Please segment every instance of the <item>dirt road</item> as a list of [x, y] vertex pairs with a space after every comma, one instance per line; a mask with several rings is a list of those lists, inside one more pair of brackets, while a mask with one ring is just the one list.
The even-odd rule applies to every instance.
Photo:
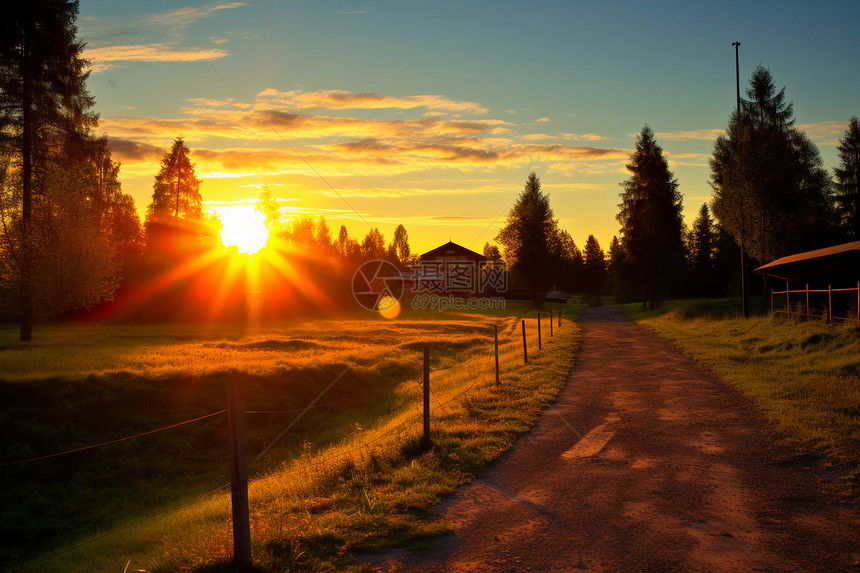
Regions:
[[463, 489], [438, 509], [456, 533], [440, 540], [429, 550], [421, 553], [395, 552], [369, 560], [376, 571], [520, 572], [525, 571], [860, 571], [860, 513], [857, 506], [840, 504], [837, 498], [821, 490], [838, 472], [820, 459], [798, 456], [774, 443], [763, 417], [744, 399], [714, 379], [659, 336], [625, 319], [617, 307], [585, 310], [582, 318], [583, 346], [579, 360], [557, 404], [547, 411], [536, 428], [484, 476]]

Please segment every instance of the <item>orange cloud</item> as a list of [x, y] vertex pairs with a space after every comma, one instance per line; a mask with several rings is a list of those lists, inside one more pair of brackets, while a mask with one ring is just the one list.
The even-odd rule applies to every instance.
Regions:
[[[659, 140], [661, 139], [682, 141], [691, 140], [706, 140], [713, 141], [719, 136], [725, 134], [725, 129], [701, 129], [696, 130], [673, 132], [663, 132], [655, 133], [655, 138]], [[630, 134], [631, 138], [639, 134]]]
[[270, 88], [259, 93], [257, 98], [269, 103], [282, 105], [297, 110], [312, 108], [337, 109], [411, 109], [422, 107], [432, 110], [484, 114], [489, 110], [474, 102], [454, 101], [439, 95], [421, 95], [400, 97], [379, 95], [371, 92], [357, 93], [341, 90], [321, 90], [313, 92], [287, 91], [283, 92]]
[[840, 140], [844, 138], [846, 129], [848, 129], [849, 121], [828, 121], [808, 124], [802, 124], [795, 126], [800, 130], [804, 131], [810, 139], [819, 145], [838, 145]]
[[144, 45], [126, 45], [87, 49], [84, 54], [86, 58], [92, 60], [92, 72], [98, 72], [115, 67], [105, 62], [186, 62], [217, 59], [222, 58], [228, 55], [227, 50], [207, 48], [173, 49], [164, 44], [146, 44]]

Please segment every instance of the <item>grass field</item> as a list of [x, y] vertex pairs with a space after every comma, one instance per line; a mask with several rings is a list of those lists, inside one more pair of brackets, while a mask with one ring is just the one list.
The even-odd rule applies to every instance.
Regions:
[[[67, 324], [41, 327], [31, 345], [15, 343], [15, 328], [0, 328], [0, 399], [3, 403], [0, 461], [6, 464], [127, 436], [216, 412], [225, 407], [225, 380], [240, 377], [246, 386], [246, 410], [262, 413], [246, 415], [254, 561], [264, 571], [358, 569], [354, 555], [395, 545], [414, 544], [447, 530], [445, 524], [427, 518], [430, 508], [503, 452], [536, 421], [541, 409], [557, 394], [573, 364], [578, 335], [571, 305], [562, 326], [550, 340], [547, 319], [543, 323], [544, 351], [537, 352], [535, 310], [521, 303], [509, 303], [507, 309], [469, 314], [407, 311], [398, 319], [317, 320], [250, 331], [244, 326], [110, 326]], [[8, 571], [85, 541], [91, 543], [27, 569], [31, 571], [121, 571], [129, 563], [128, 571], [222, 570], [232, 553], [228, 487], [175, 509], [169, 507], [228, 483], [226, 417], [217, 415], [193, 424], [75, 454], [0, 468], [0, 558]], [[424, 344], [431, 347], [432, 426], [434, 446], [429, 452], [419, 448], [421, 357]], [[256, 455], [334, 380], [338, 380], [266, 456], [255, 462]], [[499, 326], [502, 384], [494, 385], [493, 325]], [[530, 363], [523, 366], [519, 319], [527, 317]], [[129, 526], [99, 540], [104, 531]], [[135, 524], [137, 520], [161, 511], [165, 512]]]
[[769, 419], [792, 444], [803, 450], [828, 454], [860, 465], [860, 328], [855, 324], [827, 324], [817, 321], [805, 322], [760, 315], [745, 319], [739, 317], [737, 301], [701, 301], [675, 301], [656, 311], [645, 311], [638, 304], [625, 307], [632, 317], [677, 343], [694, 358], [758, 403]]

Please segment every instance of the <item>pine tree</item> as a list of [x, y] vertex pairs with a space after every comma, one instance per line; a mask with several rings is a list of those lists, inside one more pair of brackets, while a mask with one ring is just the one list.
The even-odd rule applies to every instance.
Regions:
[[544, 295], [557, 277], [553, 264], [558, 260], [554, 257], [553, 244], [558, 232], [557, 223], [549, 203], [549, 196], [541, 191], [539, 178], [533, 171], [528, 177], [525, 186], [508, 214], [506, 223], [495, 240], [504, 247], [504, 254], [507, 266], [513, 278], [529, 290], [536, 305], [542, 306]]
[[606, 267], [605, 254], [594, 235], [589, 235], [586, 241], [584, 249], [584, 263], [585, 289], [588, 294], [593, 295], [599, 295], [602, 291], [606, 275]]
[[754, 257], [762, 261], [769, 261], [789, 253], [815, 248], [832, 240], [832, 205], [829, 182], [817, 149], [805, 135], [794, 128], [793, 107], [785, 98], [785, 87], [777, 93], [770, 71], [760, 66], [754, 72], [746, 93], [750, 99], [743, 101], [740, 117], [733, 111], [726, 133], [717, 138], [710, 163], [713, 192], [712, 210], [722, 226]]
[[88, 63], [82, 56], [84, 44], [76, 40], [77, 29], [74, 24], [78, 13], [78, 2], [62, 0], [33, 0], [26, 2], [4, 2], [0, 27], [0, 153], [4, 163], [15, 166], [4, 171], [4, 212], [17, 223], [6, 226], [7, 234], [14, 227], [17, 237], [7, 237], [6, 246], [14, 245], [15, 253], [9, 253], [5, 260], [12, 260], [20, 297], [20, 340], [31, 341], [35, 314], [33, 302], [33, 279], [35, 250], [34, 237], [37, 232], [34, 217], [39, 206], [51, 204], [45, 198], [49, 192], [47, 178], [51, 149], [74, 134], [83, 135], [97, 123], [97, 115], [89, 111], [95, 102], [86, 89]]
[[844, 137], [837, 148], [840, 161], [840, 165], [835, 168], [835, 185], [838, 217], [851, 240], [860, 240], [860, 120], [854, 115], [850, 121]]
[[661, 148], [656, 142], [651, 128], [646, 125], [637, 137], [636, 145], [627, 168], [631, 173], [631, 178], [621, 183], [623, 190], [619, 213], [617, 219], [621, 225], [621, 241], [625, 256], [623, 273], [637, 291], [639, 300], [652, 307], [659, 305], [679, 279], [683, 263], [682, 221], [681, 217], [682, 201], [677, 182], [669, 169]]
[[196, 176], [194, 166], [190, 160], [190, 151], [182, 137], [176, 137], [171, 148], [162, 161], [161, 168], [154, 180], [152, 200], [147, 211], [147, 220], [160, 222], [177, 224], [181, 221], [195, 222], [202, 219], [202, 198], [199, 191], [200, 181]]
[[707, 204], [703, 204], [696, 219], [693, 223], [690, 235], [690, 280], [692, 293], [696, 296], [705, 296], [711, 294], [714, 280], [714, 254], [716, 246], [715, 228]]
[[392, 244], [394, 248], [397, 262], [401, 265], [408, 265], [411, 259], [411, 251], [408, 239], [408, 233], [405, 227], [400, 223], [395, 229]]

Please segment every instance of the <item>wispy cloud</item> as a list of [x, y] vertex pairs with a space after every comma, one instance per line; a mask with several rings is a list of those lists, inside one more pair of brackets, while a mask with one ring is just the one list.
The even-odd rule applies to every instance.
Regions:
[[604, 136], [594, 133], [576, 134], [578, 133], [560, 133], [559, 136], [567, 140], [586, 141], [609, 141], [613, 139], [609, 137]]
[[321, 108], [333, 110], [346, 109], [412, 109], [422, 107], [431, 110], [485, 114], [489, 110], [474, 102], [455, 101], [439, 95], [391, 96], [384, 96], [372, 92], [356, 93], [343, 90], [322, 90], [311, 92], [292, 91], [284, 92], [273, 89], [266, 89], [257, 96], [260, 100], [282, 105], [299, 110], [314, 108]]
[[[704, 140], [713, 141], [719, 136], [725, 134], [725, 129], [699, 129], [695, 130], [672, 132], [661, 132], [655, 133], [655, 138], [658, 139], [682, 141], [695, 140]], [[639, 134], [630, 134], [631, 138]]]
[[89, 49], [85, 50], [85, 57], [93, 61], [91, 66], [92, 72], [99, 72], [116, 67], [116, 62], [186, 62], [210, 60], [222, 58], [228, 55], [227, 50], [210, 48], [195, 48], [181, 49], [173, 48], [164, 44], [146, 44], [144, 45], [123, 45]]
[[550, 122], [551, 120], [550, 118], [546, 117], [541, 117], [534, 121], [537, 123]]
[[796, 127], [805, 132], [810, 139], [818, 145], [829, 146], [838, 145], [840, 140], [844, 138], [846, 129], [848, 129], [849, 121], [828, 121], [797, 125]]
[[247, 5], [246, 3], [238, 2], [224, 4], [220, 3], [210, 4], [205, 6], [193, 7], [184, 7], [172, 10], [146, 18], [146, 22], [159, 26], [168, 27], [176, 30], [184, 29], [199, 20], [205, 18], [212, 16], [218, 12], [231, 9], [239, 8]]
[[[519, 169], [537, 164], [563, 164], [567, 171], [590, 173], [613, 171], [629, 157], [630, 150], [550, 142], [558, 137], [545, 134], [516, 135], [512, 131], [513, 124], [497, 118], [457, 119], [442, 116], [422, 117], [423, 111], [432, 106], [460, 109], [486, 110], [477, 103], [456, 101], [442, 96], [390, 96], [339, 91], [311, 92], [265, 90], [251, 101], [200, 99], [189, 100], [180, 118], [162, 118], [131, 116], [102, 117], [101, 128], [114, 140], [118, 156], [133, 169], [140, 163], [154, 164], [176, 135], [183, 135], [191, 147], [200, 172], [212, 178], [246, 177], [279, 174], [308, 175], [308, 163], [318, 172], [348, 176], [385, 174], [390, 176], [424, 172], [431, 169], [486, 170], [498, 167]], [[414, 108], [417, 117], [390, 119], [333, 115], [351, 106], [366, 109], [382, 109], [400, 106], [407, 111]], [[312, 106], [317, 113], [306, 113]]]

